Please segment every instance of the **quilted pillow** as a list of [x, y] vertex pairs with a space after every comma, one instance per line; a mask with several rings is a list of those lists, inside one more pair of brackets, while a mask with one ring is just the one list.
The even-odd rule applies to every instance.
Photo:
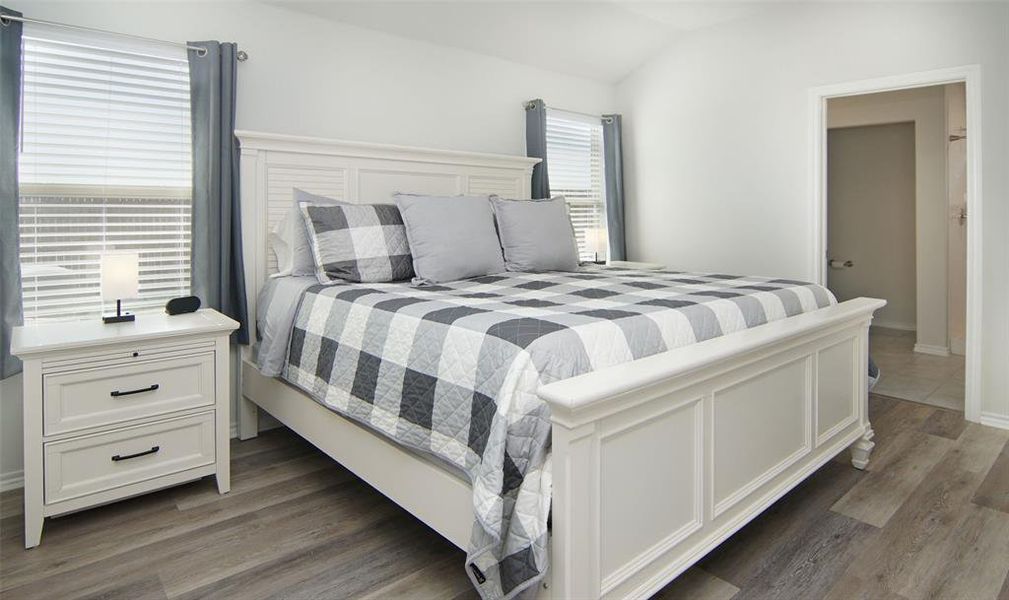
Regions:
[[398, 208], [390, 204], [358, 205], [320, 205], [302, 202], [300, 206], [314, 259], [316, 276], [320, 283], [328, 284], [340, 279], [353, 282], [372, 283], [406, 280], [413, 276], [412, 258], [403, 221]]

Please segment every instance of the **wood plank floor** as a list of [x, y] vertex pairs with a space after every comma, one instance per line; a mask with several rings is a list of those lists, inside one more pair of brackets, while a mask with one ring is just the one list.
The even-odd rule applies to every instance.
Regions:
[[[232, 493], [220, 497], [210, 479], [46, 522], [42, 546], [27, 552], [22, 547], [21, 499], [18, 490], [0, 495], [0, 596], [6, 599], [55, 598], [149, 599], [168, 598], [364, 598], [475, 598], [463, 570], [464, 554], [288, 430], [274, 430], [247, 442], [233, 442]], [[867, 472], [851, 469], [845, 454], [831, 462], [655, 596], [661, 599], [827, 598], [832, 599], [1009, 599], [1009, 432], [964, 423], [959, 412], [874, 396], [871, 405], [877, 447]]]

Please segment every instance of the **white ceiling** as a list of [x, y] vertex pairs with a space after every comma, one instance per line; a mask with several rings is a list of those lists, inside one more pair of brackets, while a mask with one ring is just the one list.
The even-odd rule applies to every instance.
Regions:
[[616, 0], [576, 1], [537, 0], [533, 1], [472, 0], [441, 1], [419, 0], [406, 1], [270, 0], [272, 4], [320, 17], [410, 38], [464, 49], [554, 71], [611, 83], [619, 81], [650, 57], [685, 33], [751, 14], [761, 6], [756, 2], [696, 2]]

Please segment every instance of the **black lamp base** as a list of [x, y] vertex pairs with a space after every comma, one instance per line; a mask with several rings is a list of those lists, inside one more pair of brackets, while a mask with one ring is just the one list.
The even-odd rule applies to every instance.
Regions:
[[103, 323], [108, 324], [135, 321], [135, 315], [130, 313], [123, 313], [121, 307], [121, 300], [117, 300], [117, 311], [116, 315], [106, 316], [103, 317]]
[[128, 313], [119, 315], [106, 316], [102, 318], [103, 322], [106, 324], [135, 321], [135, 315]]

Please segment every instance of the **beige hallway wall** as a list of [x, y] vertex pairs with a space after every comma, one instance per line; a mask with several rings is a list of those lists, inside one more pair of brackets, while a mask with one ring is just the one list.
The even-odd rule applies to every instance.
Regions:
[[915, 123], [906, 123], [831, 129], [828, 133], [828, 255], [836, 259], [853, 261], [852, 268], [828, 268], [828, 286], [842, 301], [862, 296], [884, 298], [889, 303], [875, 315], [874, 324], [899, 329], [914, 329], [916, 319], [915, 254]]
[[874, 125], [912, 121], [914, 125], [916, 174], [915, 179], [915, 310], [916, 349], [937, 353], [948, 351], [947, 298], [947, 225], [945, 91], [944, 86], [930, 86], [921, 88], [832, 99], [828, 102], [828, 128]]
[[966, 221], [958, 219], [961, 210], [966, 210], [967, 193], [966, 151], [967, 145], [964, 139], [949, 140], [949, 136], [966, 136], [966, 97], [965, 83], [945, 85], [947, 113], [946, 123], [947, 131], [948, 247], [948, 333], [951, 353], [965, 355], [966, 339], [966, 250], [967, 246]]

